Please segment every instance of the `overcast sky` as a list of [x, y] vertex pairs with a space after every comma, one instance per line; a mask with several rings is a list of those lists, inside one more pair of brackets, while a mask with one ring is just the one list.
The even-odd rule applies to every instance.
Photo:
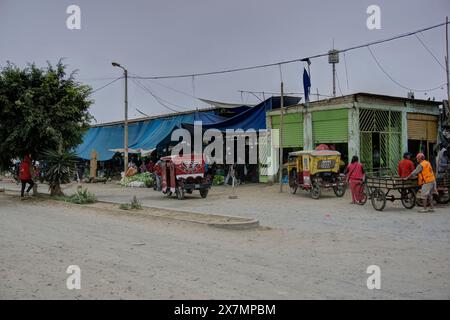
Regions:
[[[450, 0], [341, 0], [318, 0], [314, 1], [294, 0], [131, 0], [127, 1], [109, 0], [0, 0], [0, 67], [9, 60], [22, 67], [31, 61], [42, 67], [47, 60], [55, 63], [63, 56], [70, 70], [78, 69], [78, 79], [97, 89], [121, 74], [121, 69], [111, 67], [111, 61], [117, 61], [127, 67], [130, 73], [145, 76], [205, 72], [289, 60], [326, 52], [334, 46], [339, 49], [384, 38], [444, 22], [446, 14], [450, 15]], [[236, 103], [258, 103], [257, 97], [249, 94], [241, 94], [239, 90], [263, 91], [268, 92], [279, 91], [280, 73], [277, 67], [204, 77], [152, 81], [142, 80], [143, 84], [157, 96], [173, 104], [169, 107], [179, 111], [206, 106], [191, 96]], [[416, 38], [412, 36], [372, 47], [373, 52], [385, 70], [396, 80], [406, 87], [418, 89], [434, 88], [446, 82], [445, 71]], [[336, 90], [338, 95], [363, 91], [384, 94], [406, 96], [407, 91], [391, 81], [379, 70], [367, 48], [343, 54], [337, 70], [340, 87]], [[94, 104], [90, 111], [99, 122], [123, 119], [123, 81], [119, 81], [93, 94]], [[136, 108], [150, 115], [173, 112], [157, 102], [153, 97], [130, 80], [129, 85], [129, 117], [139, 117]], [[318, 89], [320, 94], [332, 95], [332, 73], [326, 57], [313, 60], [311, 66], [312, 94]], [[445, 27], [421, 33], [420, 38], [444, 66], [445, 51]], [[296, 63], [282, 66], [282, 72], [286, 92], [303, 92], [301, 79], [303, 64]], [[366, 25], [367, 7], [375, 3], [381, 7], [381, 30], [369, 30]], [[73, 3], [81, 8], [81, 30], [70, 30], [66, 27], [67, 7]], [[415, 94], [416, 98], [436, 97], [438, 101], [446, 96], [446, 87], [431, 92]]]

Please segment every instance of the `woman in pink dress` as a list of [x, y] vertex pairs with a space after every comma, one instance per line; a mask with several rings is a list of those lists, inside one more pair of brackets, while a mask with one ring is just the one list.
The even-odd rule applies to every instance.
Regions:
[[349, 183], [352, 195], [352, 204], [360, 204], [364, 197], [363, 192], [363, 188], [362, 184], [364, 177], [364, 171], [363, 166], [359, 163], [359, 159], [357, 156], [353, 156], [353, 157], [345, 172], [347, 176], [347, 180]]

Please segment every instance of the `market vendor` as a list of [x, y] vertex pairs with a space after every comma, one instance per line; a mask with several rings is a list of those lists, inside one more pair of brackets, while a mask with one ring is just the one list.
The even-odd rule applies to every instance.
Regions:
[[125, 174], [125, 177], [129, 177], [134, 176], [138, 172], [137, 168], [135, 164], [131, 162], [129, 165], [129, 166]]
[[434, 211], [433, 206], [433, 200], [432, 196], [435, 191], [436, 187], [436, 182], [432, 167], [430, 162], [426, 161], [424, 153], [419, 153], [416, 157], [418, 163], [419, 163], [415, 170], [411, 174], [404, 178], [405, 180], [417, 176], [418, 178], [418, 183], [421, 188], [421, 195], [423, 202], [423, 208], [418, 212], [430, 212]]

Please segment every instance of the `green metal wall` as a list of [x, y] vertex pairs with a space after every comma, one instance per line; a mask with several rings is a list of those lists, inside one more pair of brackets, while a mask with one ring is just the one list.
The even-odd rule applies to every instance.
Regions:
[[[285, 114], [283, 118], [283, 147], [303, 147], [304, 143], [303, 138], [303, 115], [300, 113], [292, 113], [290, 114]], [[271, 117], [272, 121], [272, 129], [280, 129], [280, 115], [275, 115]]]
[[[396, 173], [398, 163], [402, 157], [402, 147], [401, 143], [402, 127], [401, 112], [395, 111], [367, 109], [360, 109], [360, 117], [359, 121], [360, 127], [360, 157], [361, 162], [367, 171], [376, 171], [382, 169], [389, 169], [392, 173]], [[376, 138], [378, 146], [375, 145], [374, 137]]]
[[344, 109], [335, 109], [331, 110], [319, 111], [312, 112], [313, 140], [314, 144], [327, 143], [348, 143], [348, 109]]

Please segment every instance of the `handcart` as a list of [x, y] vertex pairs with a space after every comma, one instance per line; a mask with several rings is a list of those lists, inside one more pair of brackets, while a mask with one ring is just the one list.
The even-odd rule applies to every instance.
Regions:
[[[406, 209], [412, 209], [416, 204], [416, 191], [418, 186], [417, 179], [412, 179], [404, 180], [403, 178], [392, 176], [367, 176], [364, 183], [365, 187], [364, 191], [365, 193], [365, 197], [370, 199], [375, 210], [380, 211], [384, 210], [387, 200], [392, 201], [400, 200]], [[396, 190], [399, 195], [394, 194]]]
[[448, 204], [450, 201], [450, 165], [448, 165], [446, 169], [442, 172], [438, 172], [436, 182], [437, 189], [437, 193], [434, 198], [435, 198], [436, 202], [440, 203], [441, 204]]

